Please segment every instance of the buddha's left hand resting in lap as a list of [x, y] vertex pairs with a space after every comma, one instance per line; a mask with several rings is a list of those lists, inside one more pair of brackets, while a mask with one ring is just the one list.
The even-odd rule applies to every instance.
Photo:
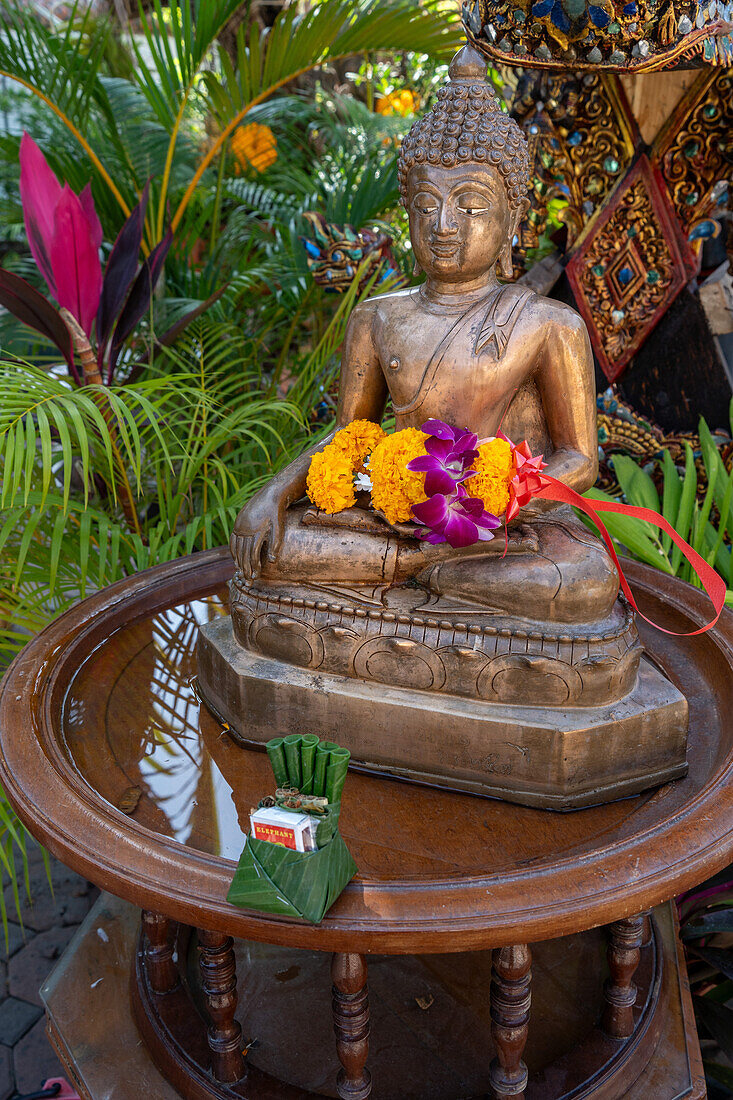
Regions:
[[[511, 243], [527, 207], [528, 160], [525, 139], [516, 124], [500, 111], [485, 75], [485, 62], [470, 46], [456, 56], [436, 107], [414, 125], [403, 144], [400, 163], [400, 192], [408, 211], [414, 256], [426, 279], [420, 286], [373, 298], [356, 307], [349, 322], [342, 357], [337, 429], [359, 418], [380, 423], [390, 397], [398, 428], [418, 427], [432, 417], [491, 438], [500, 428], [517, 443], [526, 438], [534, 453], [544, 453], [548, 473], [581, 493], [593, 484], [598, 469], [592, 353], [584, 323], [571, 308], [498, 278], [511, 279]], [[291, 463], [251, 499], [238, 516], [232, 536], [232, 552], [244, 579], [387, 585], [412, 578], [432, 592], [476, 606], [532, 620], [578, 623], [599, 621], [610, 613], [618, 592], [618, 575], [604, 548], [567, 510], [542, 499], [533, 502], [509, 528], [509, 553], [501, 529], [493, 541], [461, 550], [427, 544], [357, 508], [332, 519], [302, 504], [310, 458], [331, 436]]]

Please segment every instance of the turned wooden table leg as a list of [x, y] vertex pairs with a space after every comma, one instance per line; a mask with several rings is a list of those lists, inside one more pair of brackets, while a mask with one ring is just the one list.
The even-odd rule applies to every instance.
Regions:
[[632, 979], [639, 963], [644, 929], [644, 918], [642, 914], [613, 923], [609, 927], [609, 942], [607, 954], [610, 975], [604, 986], [605, 1006], [602, 1023], [603, 1028], [612, 1038], [623, 1039], [632, 1035], [634, 1028], [633, 1008], [637, 998], [637, 988]]
[[492, 1061], [490, 1069], [490, 1082], [494, 1097], [498, 1100], [524, 1097], [529, 1073], [521, 1057], [527, 1040], [531, 1001], [531, 952], [528, 945], [518, 945], [494, 950], [490, 994], [491, 1033], [496, 1047], [497, 1057]]
[[224, 1082], [238, 1081], [244, 1074], [241, 1025], [234, 1019], [237, 1003], [236, 970], [232, 938], [221, 933], [199, 930], [198, 934], [200, 954], [199, 962], [202, 978], [202, 986], [211, 1023], [208, 1029], [208, 1043], [212, 1059], [212, 1068], [215, 1079]]
[[178, 985], [178, 974], [173, 958], [173, 952], [169, 938], [171, 920], [160, 914], [152, 911], [142, 910], [142, 925], [146, 940], [145, 951], [145, 966], [151, 989], [158, 994], [168, 993]]
[[368, 1056], [370, 1028], [366, 962], [362, 955], [353, 953], [335, 953], [332, 958], [331, 973], [333, 985], [333, 1014], [338, 1056], [342, 1066], [337, 1079], [337, 1091], [341, 1100], [366, 1100], [371, 1094], [371, 1076], [365, 1065]]

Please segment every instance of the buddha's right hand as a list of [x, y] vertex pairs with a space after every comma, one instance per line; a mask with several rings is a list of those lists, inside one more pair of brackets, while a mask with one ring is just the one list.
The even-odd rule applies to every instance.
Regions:
[[266, 560], [275, 561], [282, 542], [285, 520], [286, 502], [268, 484], [253, 496], [242, 509], [236, 519], [230, 540], [230, 547], [233, 558], [246, 579], [251, 581], [259, 575]]

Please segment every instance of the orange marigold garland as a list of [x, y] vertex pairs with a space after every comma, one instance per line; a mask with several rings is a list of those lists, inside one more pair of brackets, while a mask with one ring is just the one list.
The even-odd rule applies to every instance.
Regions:
[[409, 428], [384, 437], [372, 453], [369, 468], [372, 485], [371, 495], [373, 507], [382, 512], [390, 523], [405, 522], [413, 519], [412, 506], [426, 500], [424, 485], [425, 479], [424, 474], [406, 469], [408, 462], [424, 454], [426, 434], [417, 429]]
[[311, 460], [306, 485], [307, 496], [322, 511], [333, 514], [353, 506], [355, 502], [354, 474], [364, 469], [364, 462], [385, 434], [381, 426], [366, 420], [356, 420], [337, 432], [331, 442], [321, 451], [316, 453]]
[[353, 461], [349, 452], [329, 446], [312, 457], [307, 478], [306, 489], [308, 497], [319, 509], [330, 514], [334, 514], [352, 506], [355, 502]]
[[370, 421], [361, 419], [353, 421], [345, 428], [336, 433], [333, 443], [348, 446], [353, 458], [355, 470], [363, 469], [365, 461], [386, 434], [381, 426]]
[[509, 503], [511, 481], [515, 473], [515, 463], [511, 444], [500, 436], [478, 445], [478, 455], [473, 464], [476, 475], [467, 482], [466, 486], [471, 495], [482, 500], [486, 510], [496, 516], [504, 515]]
[[[695, 571], [715, 608], [715, 618], [688, 634], [702, 634], [716, 623], [726, 600], [726, 584], [710, 564], [674, 530], [665, 518], [649, 509], [610, 501], [589, 500], [546, 472], [542, 455], [533, 455], [526, 441], [516, 445], [502, 435], [480, 443], [476, 435], [466, 430], [457, 430], [440, 420], [427, 420], [420, 430], [411, 427], [387, 436], [378, 425], [358, 420], [337, 433], [330, 445], [312, 457], [307, 480], [308, 496], [322, 510], [334, 513], [355, 504], [354, 481], [357, 471], [366, 469], [371, 479], [372, 506], [383, 513], [390, 524], [416, 519], [415, 536], [431, 543], [447, 543], [456, 548], [493, 538], [492, 530], [499, 526], [502, 513], [507, 524], [535, 497], [573, 506], [589, 516], [597, 528], [618, 571], [622, 590], [631, 606], [640, 614], [611, 538], [598, 513], [606, 511], [631, 516], [654, 524], [671, 538]], [[677, 634], [646, 619], [664, 633]], [[362, 473], [362, 483], [370, 480]]]

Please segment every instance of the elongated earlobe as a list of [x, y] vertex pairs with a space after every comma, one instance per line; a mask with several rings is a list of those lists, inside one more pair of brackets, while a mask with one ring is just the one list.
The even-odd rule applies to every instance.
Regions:
[[508, 281], [512, 280], [514, 275], [513, 268], [511, 244], [509, 242], [502, 251], [499, 258], [499, 274], [501, 278]]
[[414, 278], [422, 274], [422, 269], [419, 264], [417, 260], [415, 260], [412, 273]]

